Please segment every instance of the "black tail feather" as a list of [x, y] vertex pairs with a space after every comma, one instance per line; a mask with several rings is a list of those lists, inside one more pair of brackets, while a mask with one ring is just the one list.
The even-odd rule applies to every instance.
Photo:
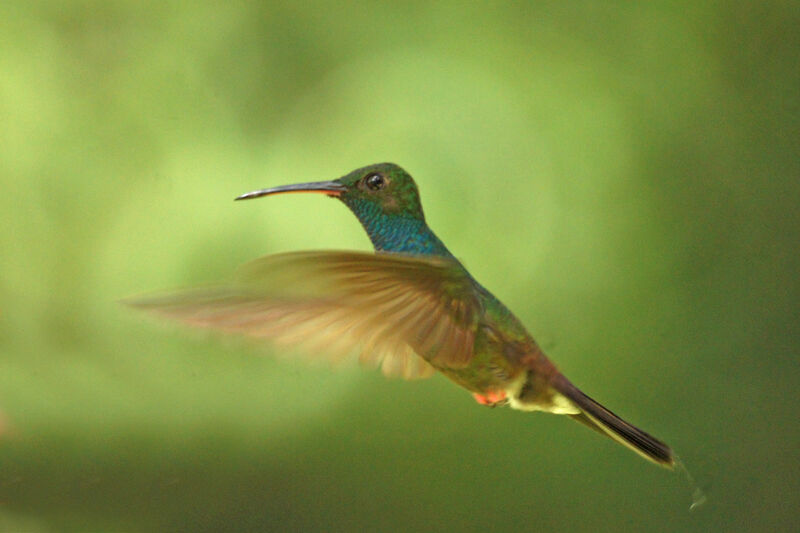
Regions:
[[675, 458], [669, 446], [654, 437], [625, 421], [586, 395], [566, 379], [562, 374], [552, 381], [553, 387], [575, 404], [583, 412], [570, 416], [575, 420], [609, 437], [626, 446], [647, 459], [665, 467], [672, 468], [675, 464]]

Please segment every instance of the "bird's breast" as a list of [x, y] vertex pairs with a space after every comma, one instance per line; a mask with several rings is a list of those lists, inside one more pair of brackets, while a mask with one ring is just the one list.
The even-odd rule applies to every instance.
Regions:
[[455, 382], [474, 393], [482, 393], [505, 390], [511, 384], [524, 372], [523, 368], [512, 359], [507, 357], [503, 337], [489, 325], [481, 324], [476, 330], [472, 357], [467, 365], [457, 368], [438, 368], [438, 370]]

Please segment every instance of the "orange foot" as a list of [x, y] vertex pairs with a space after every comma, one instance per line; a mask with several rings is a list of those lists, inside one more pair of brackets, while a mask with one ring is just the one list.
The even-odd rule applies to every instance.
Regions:
[[501, 390], [495, 391], [490, 391], [484, 394], [474, 393], [473, 392], [473, 396], [478, 403], [482, 405], [493, 406], [491, 407], [501, 404], [505, 402], [507, 397], [505, 391]]

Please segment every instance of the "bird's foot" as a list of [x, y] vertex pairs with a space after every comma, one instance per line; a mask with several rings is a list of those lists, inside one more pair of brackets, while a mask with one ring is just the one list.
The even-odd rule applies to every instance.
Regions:
[[492, 407], [506, 403], [507, 399], [505, 391], [501, 390], [495, 391], [489, 391], [483, 394], [473, 393], [473, 397], [479, 404], [488, 406]]

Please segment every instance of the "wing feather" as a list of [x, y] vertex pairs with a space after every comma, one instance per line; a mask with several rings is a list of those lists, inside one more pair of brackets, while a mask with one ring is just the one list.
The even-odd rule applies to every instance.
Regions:
[[246, 265], [232, 282], [128, 301], [132, 305], [195, 326], [270, 340], [281, 345], [294, 345], [325, 354], [335, 360], [360, 349], [359, 361], [380, 368], [384, 374], [408, 378], [426, 377], [434, 373], [434, 367], [462, 367], [470, 361], [480, 309], [473, 282], [457, 262], [445, 258], [402, 255], [320, 251], [288, 253], [264, 257]]

